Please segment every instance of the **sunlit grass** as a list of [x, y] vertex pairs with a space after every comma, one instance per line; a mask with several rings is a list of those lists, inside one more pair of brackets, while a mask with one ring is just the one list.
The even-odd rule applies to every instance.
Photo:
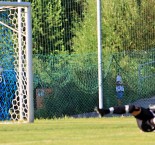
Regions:
[[31, 124], [0, 124], [0, 145], [4, 144], [9, 145], [154, 145], [154, 139], [155, 133], [144, 133], [140, 131], [137, 127], [135, 119], [131, 117], [120, 117], [116, 118], [101, 118], [77, 119], [69, 118], [49, 120], [35, 120], [35, 122]]

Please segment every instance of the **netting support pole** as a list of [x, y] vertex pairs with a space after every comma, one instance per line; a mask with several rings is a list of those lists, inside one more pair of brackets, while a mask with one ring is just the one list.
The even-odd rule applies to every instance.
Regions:
[[26, 19], [26, 39], [27, 37], [26, 42], [26, 54], [27, 58], [26, 59], [28, 67], [27, 68], [27, 78], [28, 78], [27, 82], [28, 86], [27, 86], [28, 88], [27, 89], [28, 93], [27, 91], [28, 95], [27, 93], [28, 97], [28, 121], [29, 123], [34, 121], [34, 112], [33, 97], [33, 81], [32, 66], [32, 27], [31, 12], [31, 6], [29, 6], [28, 8], [27, 6]]
[[103, 86], [102, 81], [102, 35], [101, 30], [102, 32], [101, 27], [101, 0], [97, 0], [97, 28], [98, 44], [98, 79], [99, 95], [99, 108], [103, 108], [103, 88], [102, 84]]

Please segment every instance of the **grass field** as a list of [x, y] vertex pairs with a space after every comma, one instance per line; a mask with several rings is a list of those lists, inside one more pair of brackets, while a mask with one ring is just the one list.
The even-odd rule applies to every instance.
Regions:
[[155, 133], [144, 133], [140, 131], [137, 127], [135, 119], [131, 117], [112, 117], [110, 118], [88, 118], [78, 119], [68, 118], [48, 120], [35, 120], [35, 122], [31, 124], [0, 124], [0, 145], [155, 145]]

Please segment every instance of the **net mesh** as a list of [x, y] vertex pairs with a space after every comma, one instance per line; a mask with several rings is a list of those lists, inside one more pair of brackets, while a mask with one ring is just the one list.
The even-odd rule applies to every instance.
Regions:
[[[18, 7], [1, 7], [0, 12], [0, 44], [1, 48], [0, 55], [1, 59], [0, 64], [2, 69], [0, 77], [1, 77], [0, 88], [0, 120], [11, 120], [15, 121], [22, 120], [27, 120], [28, 114], [27, 99], [27, 82], [26, 69], [27, 65], [26, 60], [26, 45], [25, 41], [26, 41], [25, 33], [26, 29], [25, 20], [25, 7], [21, 8], [21, 20], [22, 18], [21, 25], [21, 31], [22, 35], [21, 39], [22, 47], [21, 54], [19, 54], [18, 27], [19, 29], [18, 18]], [[21, 65], [18, 61], [22, 61]], [[19, 70], [20, 65], [22, 71]], [[22, 115], [20, 114], [21, 112], [22, 110]]]
[[[97, 51], [97, 34], [96, 1], [86, 0], [24, 0], [32, 3], [32, 15], [33, 37], [33, 62], [34, 84], [34, 92], [35, 114], [35, 118], [49, 118], [58, 117], [66, 115], [74, 115], [93, 111], [94, 106], [98, 106], [98, 80]], [[151, 103], [155, 103], [152, 99], [151, 102], [146, 100], [154, 96], [154, 78], [149, 76], [154, 74], [154, 63], [148, 64], [144, 64], [147, 62], [154, 62], [155, 31], [154, 26], [155, 15], [154, 0], [104, 0], [102, 3], [102, 29], [103, 67], [103, 83], [104, 107], [109, 107], [117, 104], [115, 85], [116, 77], [119, 71], [123, 79], [125, 90], [122, 104], [136, 103], [138, 102], [145, 107]], [[11, 37], [9, 36], [7, 40]]]

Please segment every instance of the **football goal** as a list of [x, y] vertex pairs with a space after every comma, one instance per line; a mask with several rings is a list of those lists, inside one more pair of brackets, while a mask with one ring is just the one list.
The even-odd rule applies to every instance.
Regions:
[[33, 88], [32, 67], [32, 38], [31, 15], [31, 4], [28, 2], [0, 2], [0, 121], [21, 122], [34, 122], [33, 97]]

